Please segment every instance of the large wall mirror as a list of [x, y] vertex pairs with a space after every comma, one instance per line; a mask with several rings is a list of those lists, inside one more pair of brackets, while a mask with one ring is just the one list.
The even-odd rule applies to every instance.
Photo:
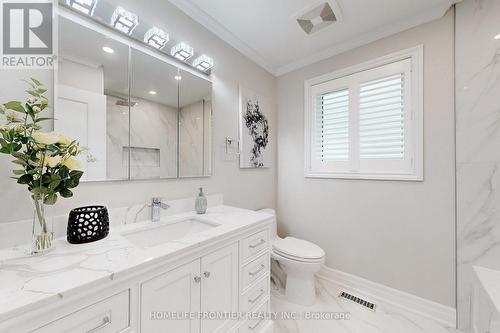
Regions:
[[212, 171], [212, 150], [211, 146], [212, 128], [212, 86], [210, 80], [180, 69], [150, 52], [116, 40], [65, 18], [59, 17], [59, 65], [57, 73], [54, 130], [68, 135], [79, 141], [86, 151], [80, 158], [85, 181], [156, 179], [211, 176]]

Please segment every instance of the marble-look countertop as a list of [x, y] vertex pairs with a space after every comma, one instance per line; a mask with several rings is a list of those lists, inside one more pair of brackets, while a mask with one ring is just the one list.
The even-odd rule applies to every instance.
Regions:
[[[26, 256], [26, 248], [18, 247], [0, 250], [0, 322], [7, 319], [34, 309], [66, 298], [90, 287], [99, 285], [106, 281], [123, 279], [133, 272], [161, 261], [171, 259], [214, 241], [225, 239], [231, 235], [270, 219], [271, 215], [258, 212], [223, 205], [209, 208], [203, 219], [219, 224], [219, 226], [173, 241], [150, 247], [142, 247], [131, 243], [123, 234], [152, 224], [150, 221], [112, 227], [108, 237], [96, 242], [77, 245], [70, 244], [63, 238], [56, 241], [55, 249], [45, 255], [37, 256]], [[161, 224], [166, 224], [197, 215], [193, 212], [188, 212], [162, 218]]]
[[491, 302], [495, 308], [498, 315], [500, 315], [500, 271], [486, 268], [477, 266], [474, 266], [473, 268], [477, 278], [485, 292], [488, 296]]

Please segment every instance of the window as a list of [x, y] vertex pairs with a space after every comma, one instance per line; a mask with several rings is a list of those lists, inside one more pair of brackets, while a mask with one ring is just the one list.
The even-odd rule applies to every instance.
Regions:
[[337, 72], [306, 81], [305, 86], [306, 103], [305, 108], [305, 140], [306, 146], [305, 177], [413, 180], [423, 180], [422, 71], [422, 60], [423, 50], [421, 46]]

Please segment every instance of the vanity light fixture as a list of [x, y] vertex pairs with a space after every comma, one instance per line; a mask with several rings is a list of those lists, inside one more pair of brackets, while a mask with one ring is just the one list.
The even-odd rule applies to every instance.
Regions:
[[92, 16], [96, 7], [98, 1], [96, 0], [66, 0], [66, 4], [70, 7], [87, 15], [88, 15]]
[[178, 81], [179, 81], [183, 78], [181, 77], [183, 76], [178, 75], [174, 76], [174, 79]]
[[115, 10], [111, 18], [111, 25], [116, 29], [126, 34], [130, 35], [137, 26], [138, 24], [138, 16], [135, 14], [130, 12], [119, 6]]
[[148, 92], [150, 93], [148, 94], [155, 95], [158, 93], [156, 91], [152, 90]]
[[144, 42], [149, 45], [155, 48], [160, 50], [168, 43], [169, 39], [169, 34], [156, 27], [153, 27], [146, 32], [144, 36]]
[[496, 40], [500, 40], [500, 34], [498, 34], [493, 38]]
[[186, 61], [193, 56], [194, 52], [194, 49], [186, 43], [182, 42], [181, 42], [173, 47], [172, 47], [171, 51], [171, 55], [178, 59], [182, 61]]
[[207, 71], [213, 67], [214, 63], [213, 64], [213, 59], [204, 54], [194, 60], [193, 65], [193, 66], [202, 71]]
[[105, 47], [102, 47], [102, 50], [107, 53], [111, 54], [114, 53], [114, 50], [111, 48], [107, 46], [103, 46]]

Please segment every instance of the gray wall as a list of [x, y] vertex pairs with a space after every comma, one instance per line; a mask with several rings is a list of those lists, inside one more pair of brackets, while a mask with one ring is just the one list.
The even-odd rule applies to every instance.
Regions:
[[[453, 24], [453, 13], [449, 12], [445, 17], [298, 70], [278, 78], [277, 88], [278, 114], [278, 210], [280, 233], [293, 235], [310, 240], [320, 245], [326, 252], [328, 266], [349, 273], [453, 307], [455, 301], [454, 218], [454, 167]], [[303, 138], [304, 80], [420, 44], [424, 44], [424, 182], [305, 179], [303, 175], [304, 155]]]
[[456, 13], [456, 101], [457, 119], [456, 123], [457, 139], [457, 222], [458, 244], [458, 309], [459, 327], [465, 332], [470, 332], [470, 304], [472, 277], [472, 266], [482, 266], [494, 269], [500, 269], [500, 177], [499, 169], [500, 163], [500, 54], [500, 41], [492, 38], [500, 33], [500, 0], [467, 0], [457, 5]]
[[[275, 206], [276, 189], [275, 132], [275, 78], [166, 1], [126, 1], [126, 8], [136, 13], [145, 22], [162, 28], [179, 38], [185, 40], [198, 49], [212, 56], [215, 62], [213, 73], [213, 140], [214, 176], [210, 178], [157, 181], [144, 181], [82, 184], [75, 192], [74, 198], [61, 200], [51, 212], [55, 214], [64, 214], [71, 208], [87, 204], [105, 204], [113, 208], [147, 201], [153, 196], [162, 196], [168, 199], [195, 196], [199, 186], [205, 187], [207, 193], [223, 193], [227, 204], [253, 209]], [[271, 131], [271, 168], [256, 170], [240, 170], [238, 161], [233, 157], [228, 159], [224, 153], [224, 138], [229, 135], [235, 139], [238, 135], [238, 83], [263, 95], [267, 101], [266, 108], [269, 112]], [[18, 185], [9, 178], [13, 167], [8, 156], [2, 154], [0, 161], [0, 223], [31, 218], [32, 210], [26, 188]], [[48, 85], [53, 83], [52, 73], [44, 71], [33, 72], [25, 71], [1, 72], [2, 80], [0, 84], [0, 101], [23, 98], [24, 84], [18, 79], [33, 76], [42, 80]]]

